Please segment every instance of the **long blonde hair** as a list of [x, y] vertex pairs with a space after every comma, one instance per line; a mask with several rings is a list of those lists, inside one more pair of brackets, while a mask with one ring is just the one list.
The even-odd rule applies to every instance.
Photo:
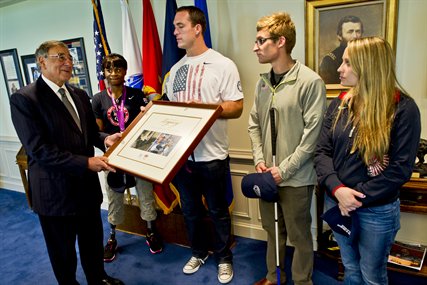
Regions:
[[[388, 42], [378, 37], [367, 37], [349, 41], [347, 47], [350, 64], [354, 72], [358, 78], [357, 84], [349, 90], [350, 95], [347, 100], [343, 100], [342, 105], [348, 104], [349, 110], [349, 118], [347, 124], [357, 128], [354, 141], [351, 151], [353, 153], [358, 149], [364, 161], [368, 166], [373, 159], [383, 162], [384, 155], [388, 153], [390, 142], [390, 135], [394, 119], [394, 115], [396, 107], [396, 91], [400, 86], [397, 81], [395, 71], [395, 64], [394, 55], [391, 47]], [[336, 119], [337, 122], [342, 112], [340, 111]]]

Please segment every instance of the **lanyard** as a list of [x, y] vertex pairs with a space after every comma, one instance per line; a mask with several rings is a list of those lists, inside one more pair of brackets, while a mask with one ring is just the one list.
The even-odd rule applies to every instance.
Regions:
[[110, 88], [107, 88], [107, 92], [110, 97], [112, 101], [112, 103], [115, 108], [117, 112], [117, 117], [119, 124], [120, 132], [123, 132], [125, 129], [124, 109], [124, 103], [126, 99], [126, 88], [127, 87], [123, 86], [122, 97], [120, 105], [120, 107], [117, 105], [116, 100], [115, 100]]

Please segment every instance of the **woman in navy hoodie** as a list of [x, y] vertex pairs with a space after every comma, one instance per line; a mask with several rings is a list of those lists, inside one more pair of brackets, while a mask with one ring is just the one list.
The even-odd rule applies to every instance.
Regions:
[[327, 202], [338, 205], [339, 209], [335, 215], [352, 216], [352, 231], [358, 233], [350, 237], [334, 232], [334, 236], [338, 243], [345, 269], [344, 284], [387, 284], [387, 259], [390, 248], [400, 227], [400, 210], [399, 191], [402, 185], [410, 179], [414, 164], [421, 131], [420, 116], [419, 110], [413, 99], [406, 94], [397, 82], [395, 71], [395, 64], [393, 52], [388, 42], [378, 37], [368, 37], [350, 41], [343, 55], [343, 62], [338, 70], [342, 85], [350, 87], [349, 92], [344, 92], [331, 102], [327, 112], [315, 154], [315, 164], [319, 186], [327, 192]]

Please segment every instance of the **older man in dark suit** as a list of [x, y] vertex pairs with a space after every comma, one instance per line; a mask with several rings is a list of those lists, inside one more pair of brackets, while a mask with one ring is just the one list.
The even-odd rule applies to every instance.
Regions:
[[11, 96], [10, 101], [12, 120], [19, 138], [25, 148], [28, 158], [29, 188], [34, 211], [38, 214], [54, 273], [59, 284], [79, 284], [76, 280], [77, 257], [75, 243], [77, 239], [82, 267], [89, 285], [108, 284], [123, 284], [120, 280], [109, 277], [104, 271], [103, 256], [103, 228], [100, 213], [100, 206], [102, 202], [102, 194], [97, 172], [105, 170], [115, 171], [108, 165], [105, 157], [94, 157], [94, 146], [104, 150], [104, 145], [110, 145], [120, 138], [119, 134], [109, 136], [99, 132], [86, 92], [66, 84], [72, 75], [73, 61], [66, 44], [56, 41], [48, 41], [41, 44], [35, 54], [38, 66], [42, 74], [37, 81], [19, 90]]

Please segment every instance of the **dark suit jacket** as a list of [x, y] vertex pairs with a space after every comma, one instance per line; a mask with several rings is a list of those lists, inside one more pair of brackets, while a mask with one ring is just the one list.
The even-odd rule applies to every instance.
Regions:
[[88, 157], [94, 156], [94, 146], [104, 150], [103, 142], [107, 134], [99, 132], [92, 110], [89, 98], [84, 90], [67, 85], [68, 90], [72, 97], [78, 111], [82, 128], [81, 132], [63, 103], [41, 77], [37, 81], [19, 90], [11, 96], [10, 101], [12, 120], [19, 138], [28, 156], [29, 191], [32, 198], [33, 209], [36, 213], [47, 216], [65, 216], [85, 213], [90, 210], [99, 209], [102, 199], [102, 193], [97, 173], [87, 169]]

